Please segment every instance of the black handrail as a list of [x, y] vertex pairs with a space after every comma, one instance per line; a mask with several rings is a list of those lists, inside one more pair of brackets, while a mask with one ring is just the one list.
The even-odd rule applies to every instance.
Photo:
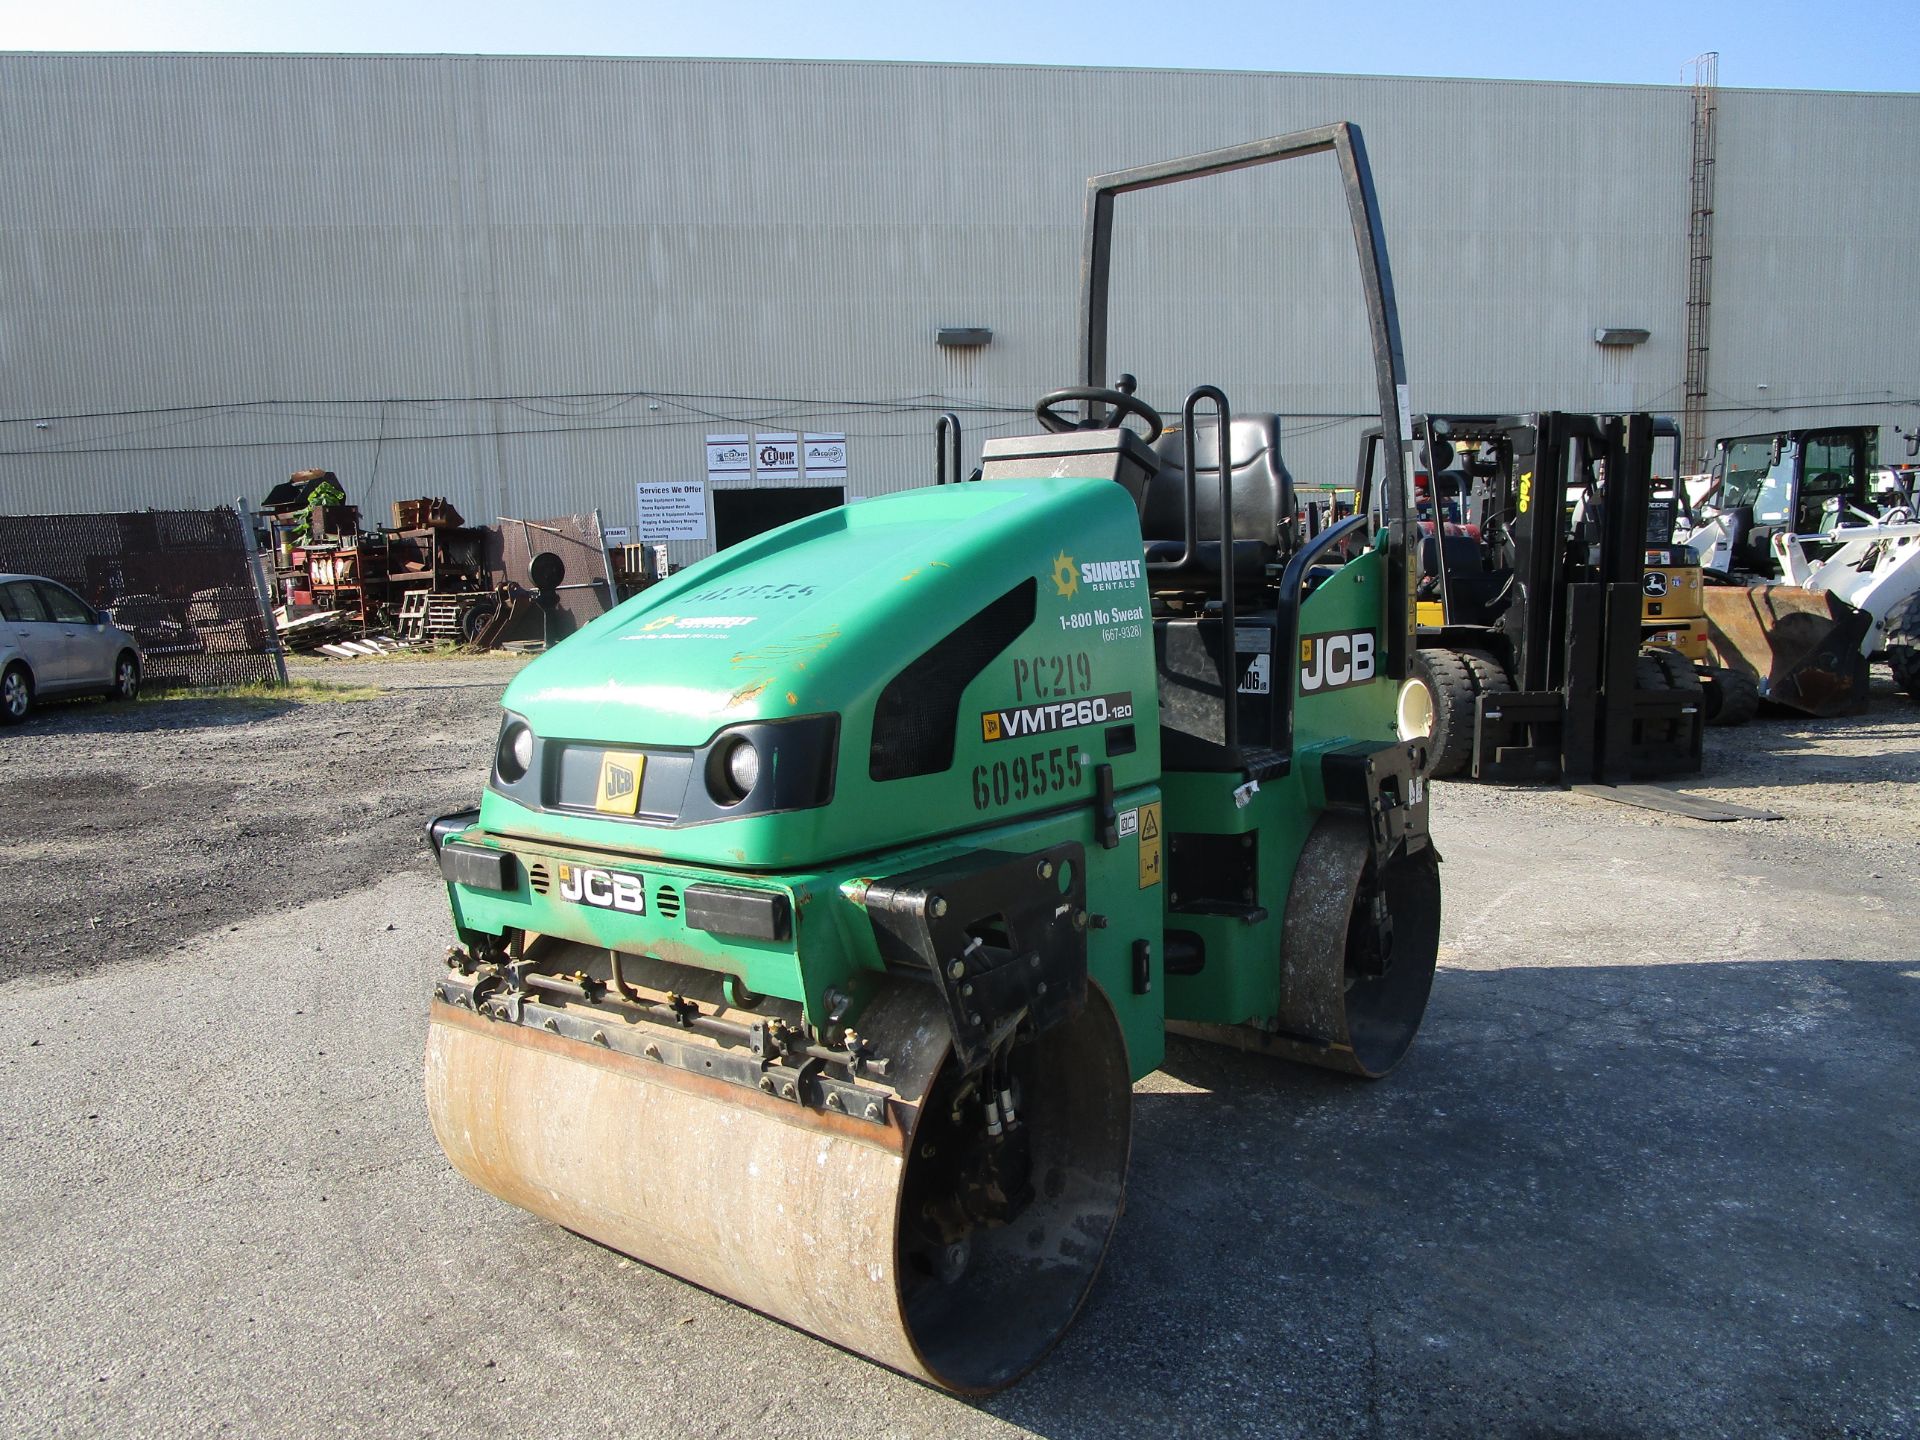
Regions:
[[1227, 750], [1238, 753], [1238, 723], [1237, 648], [1231, 472], [1231, 411], [1226, 395], [1216, 386], [1204, 383], [1189, 393], [1182, 407], [1183, 457], [1185, 476], [1185, 540], [1182, 563], [1188, 563], [1197, 549], [1197, 406], [1204, 400], [1212, 403], [1215, 413], [1219, 510], [1218, 535], [1220, 550], [1220, 596], [1225, 674], [1224, 741]]
[[[1300, 610], [1303, 600], [1301, 593], [1308, 571], [1323, 553], [1339, 544], [1364, 527], [1370, 517], [1362, 511], [1322, 531], [1291, 557], [1278, 584], [1276, 630], [1276, 652], [1274, 659], [1276, 671], [1269, 679], [1274, 700], [1272, 749], [1290, 756], [1293, 748], [1294, 677], [1298, 661]], [[1286, 672], [1278, 674], [1282, 656], [1286, 657]]]
[[[941, 414], [936, 421], [935, 431], [936, 453], [936, 485], [947, 484], [950, 472], [953, 483], [961, 483], [962, 448], [961, 443], [961, 423], [956, 413], [949, 411]], [[952, 463], [949, 469], [949, 454]]]

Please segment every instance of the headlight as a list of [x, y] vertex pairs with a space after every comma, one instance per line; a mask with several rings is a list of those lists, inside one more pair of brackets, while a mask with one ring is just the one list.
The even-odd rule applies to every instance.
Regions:
[[501, 779], [508, 784], [515, 784], [529, 772], [534, 760], [534, 736], [529, 726], [516, 719], [503, 728], [496, 752], [496, 768]]
[[732, 806], [745, 799], [760, 781], [760, 754], [751, 741], [742, 737], [730, 740], [717, 747], [711, 757], [708, 773], [708, 788], [715, 802], [723, 806]]

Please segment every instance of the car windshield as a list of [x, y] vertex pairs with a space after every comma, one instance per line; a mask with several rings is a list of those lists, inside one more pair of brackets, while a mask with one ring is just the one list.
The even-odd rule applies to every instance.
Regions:
[[1783, 517], [1787, 507], [1793, 459], [1792, 446], [1782, 446], [1779, 462], [1772, 461], [1773, 436], [1724, 441], [1721, 455], [1721, 479], [1706, 501], [1722, 510], [1752, 507], [1756, 520], [1777, 520]]

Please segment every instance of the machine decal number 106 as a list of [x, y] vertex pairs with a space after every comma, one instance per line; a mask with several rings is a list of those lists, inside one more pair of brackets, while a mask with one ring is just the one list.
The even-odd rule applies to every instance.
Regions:
[[1078, 744], [1019, 754], [1010, 761], [997, 760], [989, 764], [975, 765], [972, 774], [972, 797], [977, 811], [1076, 789], [1082, 778], [1083, 758]]

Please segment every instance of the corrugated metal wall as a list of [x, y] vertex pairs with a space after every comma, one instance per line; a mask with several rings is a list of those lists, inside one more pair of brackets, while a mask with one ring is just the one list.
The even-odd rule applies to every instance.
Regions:
[[[1419, 408], [1679, 408], [1690, 100], [1684, 89], [1251, 74], [796, 62], [478, 58], [10, 55], [0, 62], [0, 512], [199, 505], [263, 491], [294, 468], [328, 466], [376, 518], [394, 497], [444, 493], [472, 518], [603, 509], [610, 524], [632, 518], [632, 481], [699, 478], [707, 431], [846, 430], [856, 495], [926, 482], [934, 414], [951, 404], [966, 410], [969, 464], [984, 435], [1030, 428], [1018, 412], [1043, 390], [1071, 381], [1081, 202], [1088, 173], [1340, 118], [1361, 123], [1375, 163]], [[1920, 281], [1906, 258], [1920, 200], [1880, 172], [1920, 140], [1920, 98], [1729, 92], [1722, 107], [1713, 376], [1731, 430], [1743, 405], [1910, 395]], [[1299, 479], [1344, 482], [1370, 394], [1351, 245], [1328, 161], [1122, 200], [1112, 361], [1169, 410], [1202, 378], [1226, 385], [1238, 408], [1282, 410]], [[938, 324], [992, 326], [985, 352], [947, 353], [931, 343]], [[1633, 351], [1603, 351], [1590, 337], [1599, 324], [1646, 327], [1654, 338]]]

